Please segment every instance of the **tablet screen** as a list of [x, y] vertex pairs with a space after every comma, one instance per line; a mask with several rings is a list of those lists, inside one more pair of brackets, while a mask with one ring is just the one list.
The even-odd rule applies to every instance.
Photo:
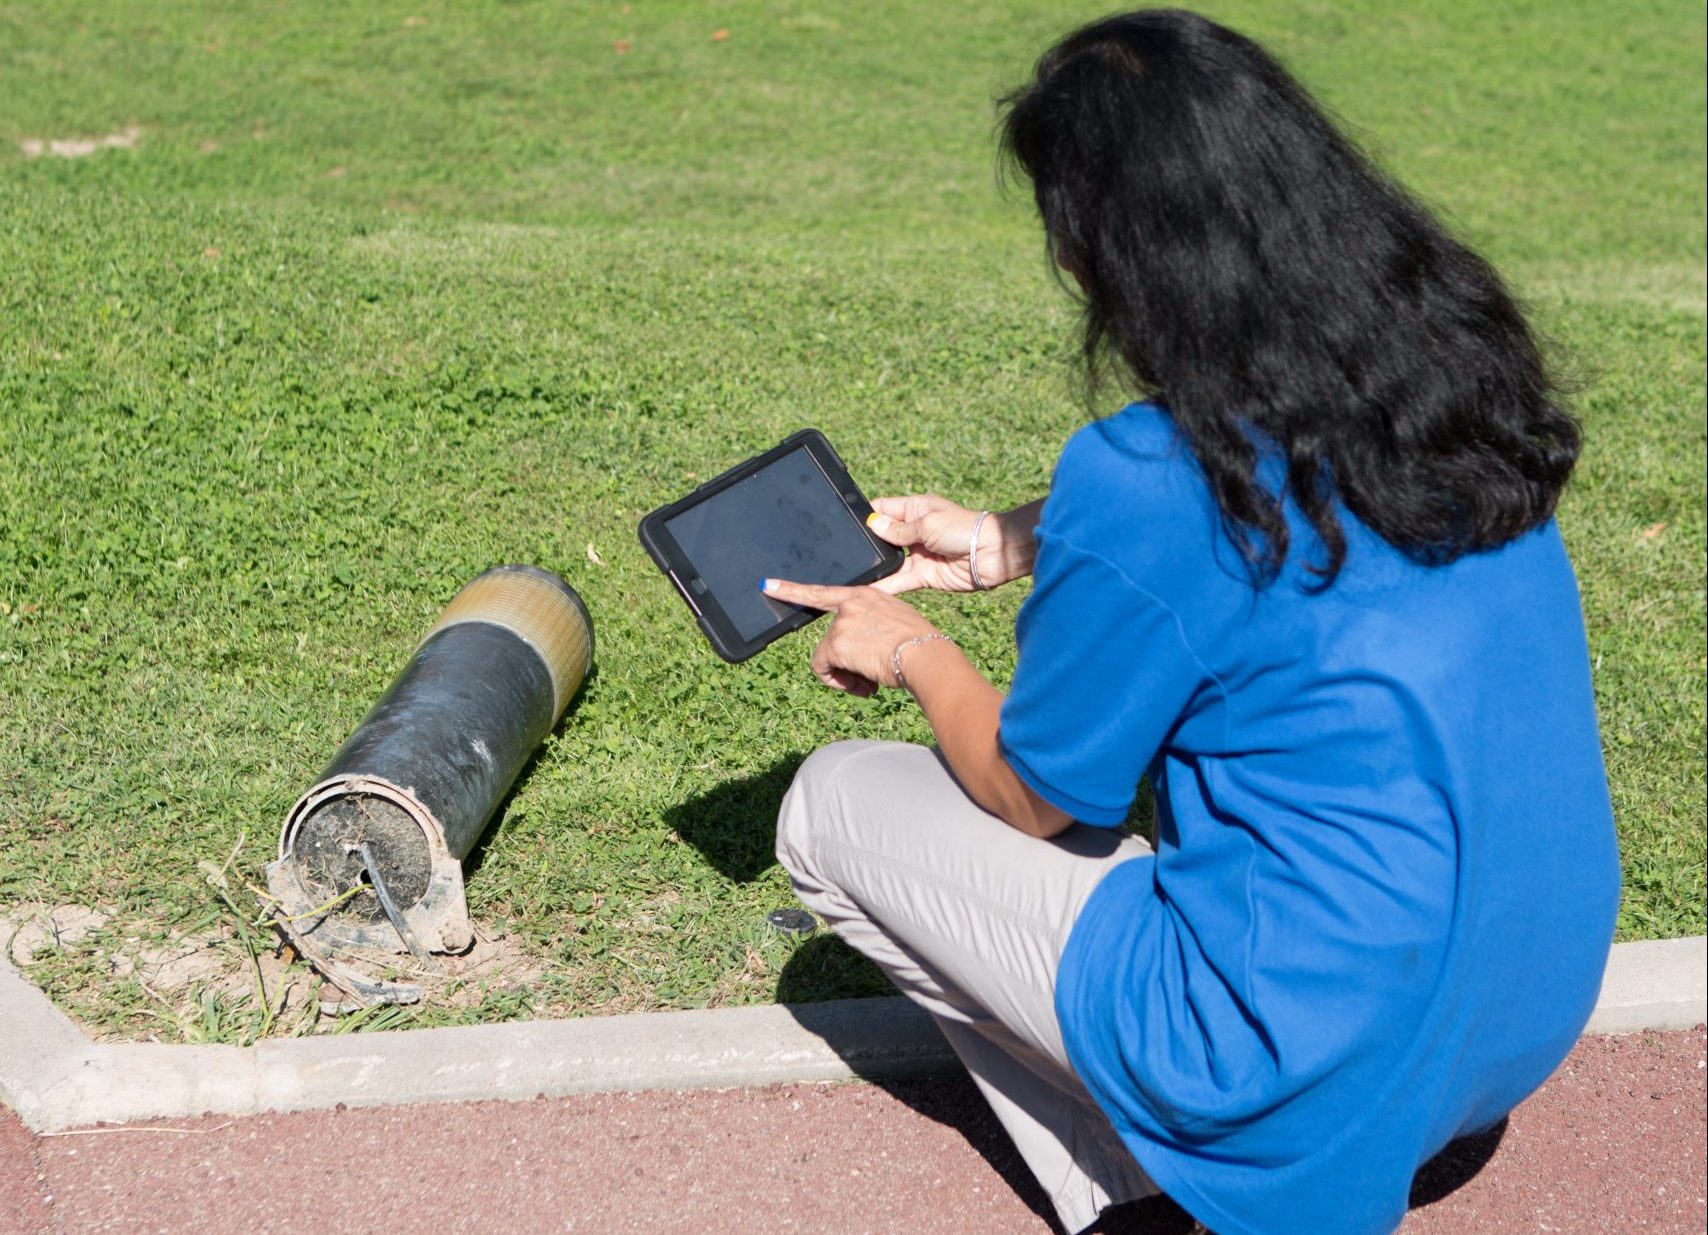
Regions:
[[806, 448], [791, 451], [759, 471], [667, 520], [664, 525], [743, 639], [753, 640], [796, 611], [794, 607], [769, 599], [758, 590], [763, 578], [773, 577], [808, 583], [846, 584], [880, 562], [878, 552]]

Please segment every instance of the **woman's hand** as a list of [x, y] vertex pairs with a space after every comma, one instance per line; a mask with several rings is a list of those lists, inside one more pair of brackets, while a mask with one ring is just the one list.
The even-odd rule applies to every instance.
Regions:
[[[910, 552], [899, 571], [871, 586], [893, 595], [921, 588], [965, 593], [975, 590], [969, 562], [972, 531], [978, 513], [934, 494], [876, 498], [870, 524], [875, 535]], [[987, 589], [1030, 573], [1035, 553], [1034, 533], [1042, 500], [1005, 512], [991, 512], [980, 527], [978, 561], [980, 581]]]
[[[935, 639], [903, 652], [903, 671], [955, 776], [978, 804], [1018, 830], [1040, 838], [1057, 835], [1073, 823], [1072, 817], [1036, 794], [1009, 766], [998, 742], [1002, 696], [951, 642]], [[874, 694], [879, 684], [898, 685], [893, 662], [896, 650], [909, 639], [938, 632], [907, 603], [871, 587], [834, 587], [765, 580], [766, 596], [833, 614], [831, 626], [812, 654], [812, 667], [823, 683], [861, 697]]]
[[872, 587], [836, 587], [767, 579], [762, 587], [769, 598], [832, 613], [832, 624], [812, 654], [812, 669], [825, 684], [863, 698], [874, 694], [879, 685], [897, 686], [892, 659], [897, 648], [911, 637], [935, 633], [935, 628], [907, 603]]

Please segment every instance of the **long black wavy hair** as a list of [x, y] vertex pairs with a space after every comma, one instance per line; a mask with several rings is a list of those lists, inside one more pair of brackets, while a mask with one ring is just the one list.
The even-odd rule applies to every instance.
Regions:
[[[1288, 557], [1284, 500], [1291, 497], [1320, 538], [1327, 560], [1310, 563], [1324, 587], [1338, 574], [1347, 548], [1334, 497], [1381, 537], [1416, 560], [1436, 565], [1508, 542], [1548, 520], [1580, 450], [1579, 426], [1560, 405], [1536, 341], [1497, 273], [1360, 153], [1276, 60], [1255, 43], [1196, 14], [1175, 10], [1146, 10], [1100, 20], [1068, 36], [1041, 58], [1031, 82], [1003, 100], [1002, 150], [1031, 183], [1053, 259], [1077, 281], [1083, 304], [1083, 350], [1090, 374], [1112, 370], [1135, 389], [1162, 401], [1200, 463], [1227, 529], [1262, 583], [1272, 580]], [[1260, 444], [1266, 438], [1285, 458], [1285, 482], [1274, 492], [1258, 479]]]

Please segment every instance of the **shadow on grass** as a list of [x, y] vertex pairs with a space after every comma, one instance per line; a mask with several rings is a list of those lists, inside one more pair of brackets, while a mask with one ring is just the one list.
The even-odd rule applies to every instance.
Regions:
[[[896, 995], [895, 989], [877, 965], [822, 927], [819, 932], [799, 945], [785, 963], [778, 976], [776, 1002], [788, 1005], [807, 1004], [837, 999]], [[834, 1050], [838, 1043], [831, 1041]]]
[[730, 780], [665, 811], [665, 820], [682, 838], [694, 846], [726, 878], [743, 884], [761, 877], [773, 864], [778, 807], [805, 755], [789, 755], [777, 761], [764, 771]]

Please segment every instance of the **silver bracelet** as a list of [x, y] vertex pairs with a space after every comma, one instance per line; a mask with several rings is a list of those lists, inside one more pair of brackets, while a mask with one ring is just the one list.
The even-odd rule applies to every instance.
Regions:
[[892, 654], [892, 666], [896, 686], [905, 689], [907, 685], [902, 670], [902, 655], [904, 651], [924, 643], [935, 640], [951, 641], [947, 635], [941, 632], [930, 632], [930, 633], [914, 636], [899, 643]]
[[983, 522], [993, 512], [985, 510], [978, 514], [972, 527], [968, 554], [969, 570], [974, 591], [989, 590], [980, 575], [977, 562], [978, 543]]

